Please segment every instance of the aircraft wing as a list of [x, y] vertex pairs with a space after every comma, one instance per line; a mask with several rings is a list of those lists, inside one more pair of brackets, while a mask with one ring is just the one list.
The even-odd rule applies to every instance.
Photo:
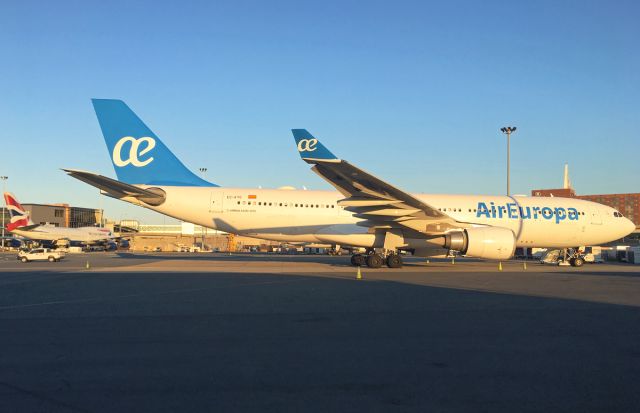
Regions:
[[307, 131], [303, 129], [293, 129], [292, 131], [301, 157], [305, 162], [314, 165], [311, 169], [332, 185], [346, 197], [337, 203], [358, 218], [365, 220], [357, 224], [368, 227], [392, 229], [397, 228], [411, 229], [425, 235], [434, 235], [441, 234], [451, 229], [467, 226], [456, 221], [436, 208], [393, 186], [381, 180], [344, 160], [339, 159]]
[[151, 205], [159, 205], [163, 203], [165, 199], [164, 191], [157, 189], [147, 189], [125, 183], [97, 174], [89, 172], [71, 169], [62, 169], [69, 175], [77, 179], [100, 189], [107, 195], [118, 199], [125, 198], [134, 198]]

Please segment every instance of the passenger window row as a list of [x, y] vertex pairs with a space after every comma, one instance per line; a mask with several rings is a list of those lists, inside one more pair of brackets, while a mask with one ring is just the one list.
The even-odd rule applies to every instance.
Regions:
[[320, 209], [324, 209], [335, 208], [335, 205], [323, 204], [308, 204], [288, 202], [284, 202], [276, 203], [278, 202], [248, 201], [237, 201], [237, 205], [243, 205], [266, 206], [293, 207], [316, 208]]
[[[444, 212], [462, 212], [462, 208], [438, 208], [439, 211]], [[506, 207], [502, 206], [496, 208], [500, 210], [504, 213], [508, 212], [507, 211]], [[473, 209], [469, 208], [467, 212], [477, 212], [477, 209]], [[622, 217], [622, 213], [617, 212], [613, 215]], [[579, 215], [585, 215], [585, 212], [580, 211], [582, 212], [578, 212]], [[552, 215], [556, 213], [552, 210]], [[619, 215], [614, 215], [617, 213]]]
[[[324, 209], [335, 208], [335, 205], [323, 204], [308, 204], [289, 202], [280, 202], [254, 201], [237, 201], [237, 205], [269, 206], [283, 207], [312, 208]], [[445, 212], [462, 212], [462, 208], [451, 208], [447, 207], [445, 208], [438, 208], [438, 211]], [[497, 208], [504, 213], [508, 212], [507, 209], [504, 205]], [[623, 217], [623, 215], [616, 211], [613, 216], [619, 217]], [[477, 209], [468, 208], [468, 212], [476, 213]], [[579, 215], [585, 215], [585, 212], [581, 211], [580, 210]], [[551, 214], [555, 214], [554, 209]]]

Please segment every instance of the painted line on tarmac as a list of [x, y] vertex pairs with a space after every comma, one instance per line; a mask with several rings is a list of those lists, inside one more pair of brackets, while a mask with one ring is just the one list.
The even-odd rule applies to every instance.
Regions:
[[204, 291], [229, 288], [237, 288], [264, 285], [288, 284], [305, 281], [309, 279], [292, 279], [294, 280], [280, 281], [270, 281], [255, 283], [249, 283], [236, 285], [216, 287], [181, 289], [171, 290], [152, 293], [142, 293], [130, 294], [106, 297], [98, 297], [70, 300], [62, 300], [36, 303], [6, 306], [0, 307], [0, 311], [5, 310], [11, 310], [35, 307], [56, 305], [85, 303], [105, 301], [150, 296], [156, 296]]

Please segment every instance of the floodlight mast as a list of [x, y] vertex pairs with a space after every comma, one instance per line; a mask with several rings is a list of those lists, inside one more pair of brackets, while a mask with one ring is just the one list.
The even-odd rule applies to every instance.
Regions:
[[507, 169], [506, 173], [507, 187], [507, 196], [510, 196], [510, 137], [511, 133], [516, 131], [517, 127], [506, 126], [508, 127], [502, 127], [500, 130], [507, 135]]

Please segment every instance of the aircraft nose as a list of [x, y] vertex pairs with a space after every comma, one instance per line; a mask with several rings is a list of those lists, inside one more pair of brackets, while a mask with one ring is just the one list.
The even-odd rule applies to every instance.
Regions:
[[636, 227], [636, 226], [632, 221], [625, 217], [626, 218], [622, 218], [625, 220], [625, 224], [624, 227], [627, 235], [635, 231]]

